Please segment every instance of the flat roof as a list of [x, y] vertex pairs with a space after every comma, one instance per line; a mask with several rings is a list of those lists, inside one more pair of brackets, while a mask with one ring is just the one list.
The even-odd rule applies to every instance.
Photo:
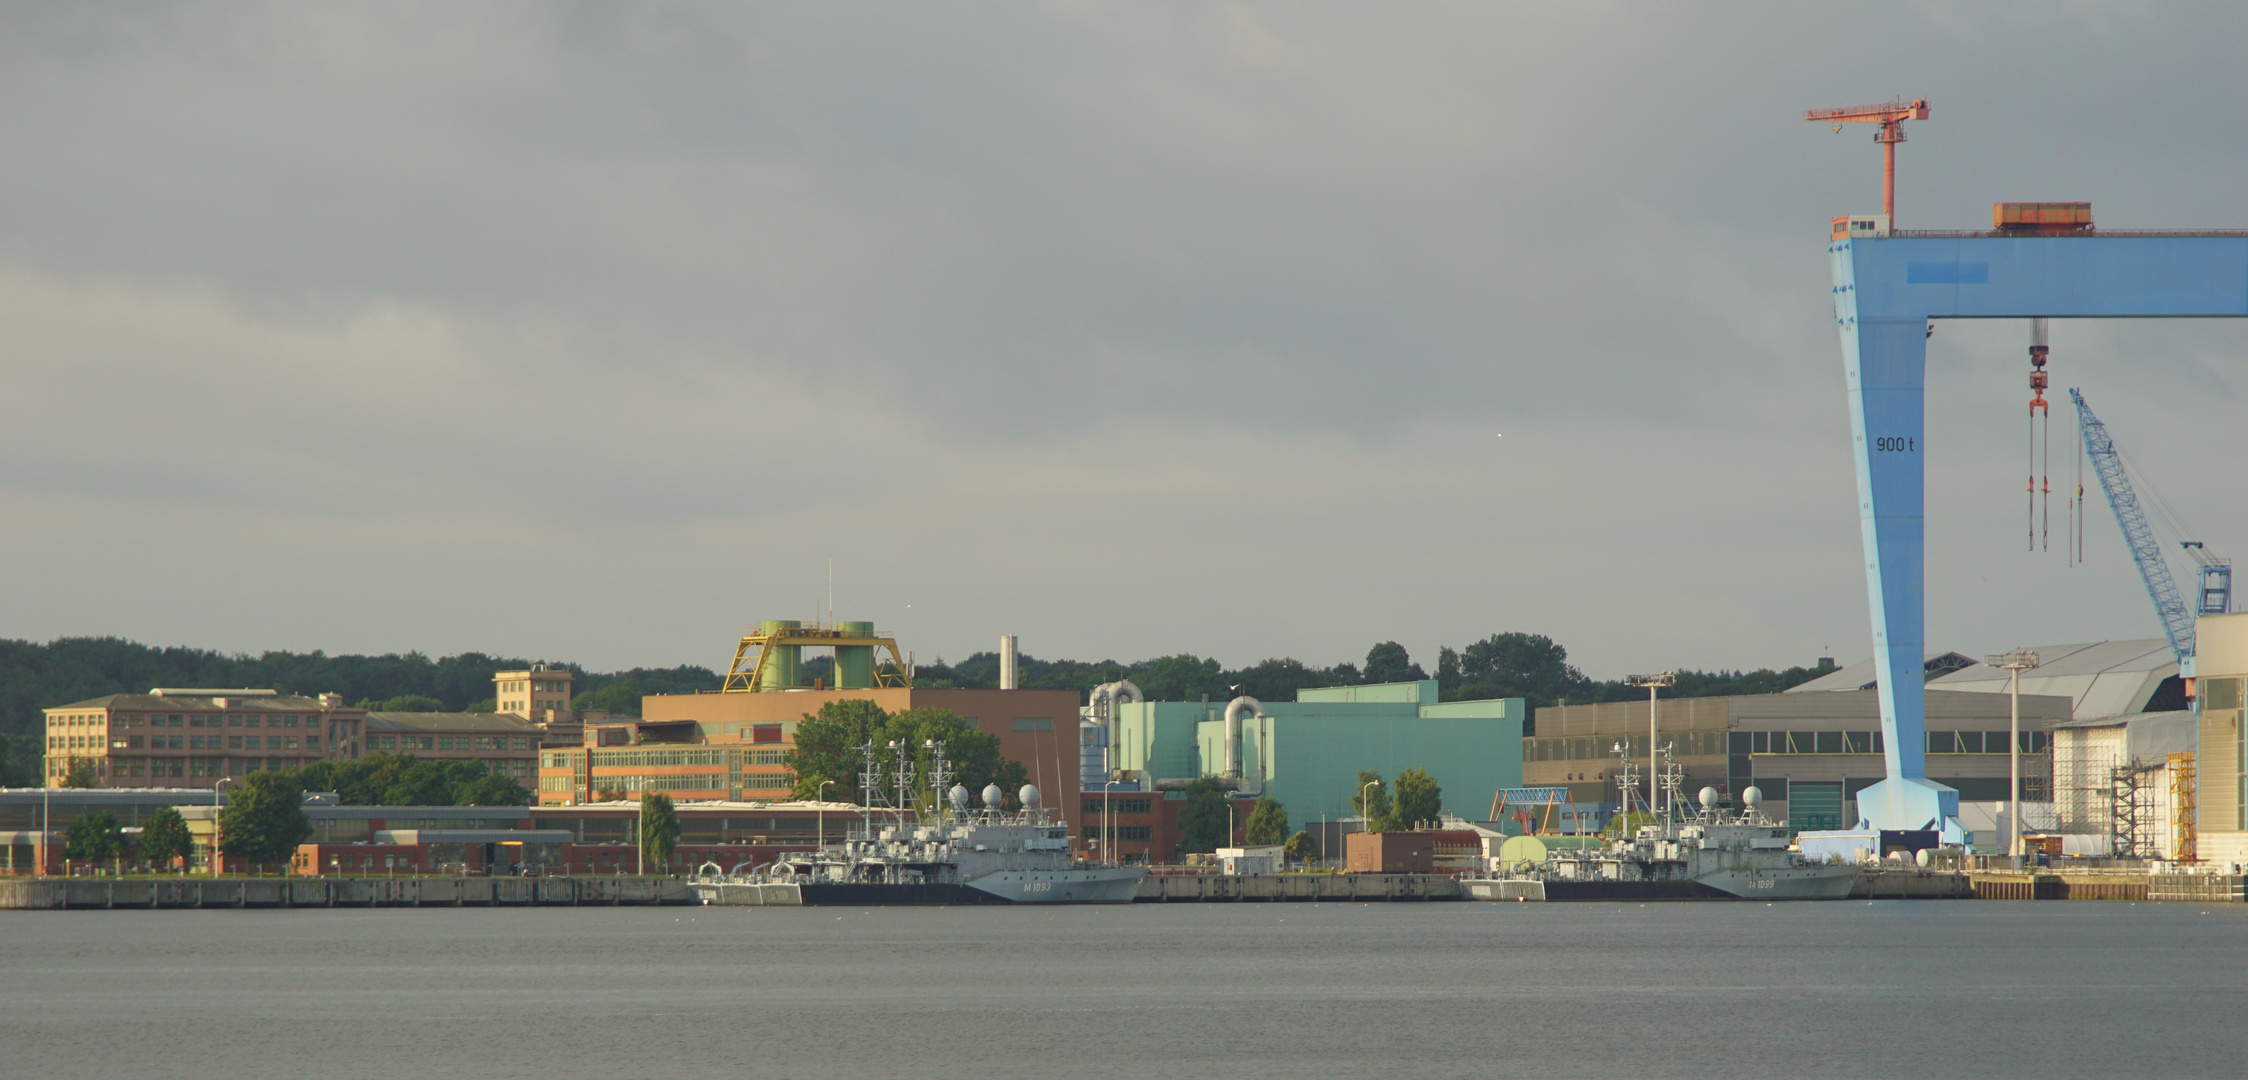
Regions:
[[543, 730], [538, 725], [509, 713], [429, 712], [370, 712], [365, 715], [365, 731], [461, 731], [494, 732], [518, 735], [540, 734]]

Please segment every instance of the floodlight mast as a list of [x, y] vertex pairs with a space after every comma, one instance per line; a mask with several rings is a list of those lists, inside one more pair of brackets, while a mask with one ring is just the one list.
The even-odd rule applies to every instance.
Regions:
[[1650, 716], [1649, 768], [1647, 775], [1649, 779], [1648, 806], [1651, 815], [1657, 811], [1655, 779], [1660, 773], [1657, 762], [1658, 726], [1657, 693], [1660, 688], [1675, 685], [1676, 671], [1670, 671], [1653, 674], [1628, 676], [1626, 680], [1627, 685], [1647, 688], [1649, 692]]

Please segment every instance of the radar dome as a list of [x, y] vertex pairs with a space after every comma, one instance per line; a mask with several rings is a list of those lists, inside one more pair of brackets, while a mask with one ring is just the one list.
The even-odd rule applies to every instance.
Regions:
[[996, 783], [986, 785], [981, 794], [982, 801], [986, 809], [993, 810], [1001, 810], [1005, 792]]
[[1704, 786], [1698, 793], [1699, 804], [1705, 812], [1714, 810], [1718, 801], [1718, 792], [1713, 786]]
[[956, 811], [966, 811], [969, 805], [970, 793], [964, 786], [956, 784], [948, 792], [949, 801]]
[[1037, 809], [1040, 791], [1033, 785], [1025, 784], [1021, 788], [1018, 794], [1022, 807], [1026, 810]]
[[1759, 787], [1750, 786], [1743, 789], [1741, 796], [1741, 800], [1744, 806], [1753, 807], [1759, 805], [1764, 797]]

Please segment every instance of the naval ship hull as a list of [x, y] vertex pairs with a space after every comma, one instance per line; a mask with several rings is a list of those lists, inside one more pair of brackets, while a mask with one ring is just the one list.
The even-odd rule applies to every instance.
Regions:
[[1120, 904], [1133, 902], [1145, 871], [1125, 868], [1097, 868], [1076, 870], [1012, 871], [988, 874], [968, 883], [806, 881], [798, 883], [697, 883], [693, 887], [704, 904], [714, 906], [954, 906], [986, 904]]
[[[1838, 900], [1847, 898], [1858, 878], [1856, 868], [1842, 866], [1805, 866], [1754, 870], [1716, 870], [1694, 878], [1621, 879], [1548, 877], [1527, 879], [1540, 885], [1546, 901], [1788, 900]], [[1462, 881], [1463, 891], [1473, 900], [1504, 900], [1524, 896], [1526, 891], [1508, 879], [1470, 879]]]

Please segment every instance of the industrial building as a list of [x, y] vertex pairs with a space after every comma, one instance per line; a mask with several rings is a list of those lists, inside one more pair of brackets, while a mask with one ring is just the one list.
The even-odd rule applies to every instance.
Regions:
[[[542, 806], [576, 806], [657, 790], [679, 800], [786, 800], [794, 783], [782, 763], [800, 721], [830, 702], [866, 699], [890, 714], [917, 707], [947, 709], [998, 740], [1001, 756], [1021, 762], [1054, 811], [1075, 825], [1078, 817], [1079, 742], [1076, 729], [1080, 694], [1072, 690], [918, 688], [911, 685], [911, 669], [893, 640], [876, 635], [873, 623], [768, 621], [739, 642], [721, 690], [709, 693], [645, 696], [638, 720], [584, 719], [584, 745], [546, 749], [540, 755], [538, 801]], [[807, 675], [803, 649], [834, 649], [833, 686], [825, 676]]]
[[1435, 680], [1301, 690], [1295, 702], [1154, 702], [1119, 700], [1107, 703], [1103, 717], [1119, 799], [1127, 791], [1146, 793], [1132, 798], [1176, 798], [1184, 784], [1200, 777], [1231, 777], [1242, 796], [1267, 795], [1286, 806], [1291, 832], [1317, 820], [1350, 817], [1360, 770], [1378, 772], [1387, 780], [1408, 768], [1424, 768], [1442, 789], [1447, 807], [1466, 816], [1478, 816], [1494, 791], [1521, 785], [1525, 702], [1517, 698], [1440, 703]]
[[75, 761], [89, 762], [102, 784], [115, 787], [210, 788], [229, 778], [238, 779], [255, 770], [294, 768], [323, 759], [357, 757], [364, 711], [345, 706], [340, 695], [324, 694], [316, 698], [281, 694], [269, 689], [209, 689], [155, 688], [145, 694], [113, 694], [45, 709], [45, 786], [61, 787]]
[[[1682, 791], [1715, 786], [1728, 803], [1750, 784], [1762, 790], [1764, 812], [1799, 829], [1839, 828], [1857, 820], [1856, 796], [1886, 775], [1879, 696], [1872, 688], [1818, 692], [1660, 700], [1655, 707], [1656, 737], [1683, 771]], [[1536, 711], [1535, 732], [1525, 740], [1524, 784], [1566, 789], [1580, 810], [1596, 807], [1600, 821], [1616, 810], [1620, 746], [1641, 776], [1638, 799], [1646, 797], [1650, 706], [1646, 701], [1544, 707]], [[1931, 689], [1926, 693], [1926, 748], [1928, 777], [1959, 791], [1962, 803], [1993, 803], [2008, 800], [2010, 705], [2008, 696]], [[2023, 799], [2048, 799], [2050, 730], [2071, 717], [2068, 697], [2024, 694], [2021, 699]]]
[[2243, 685], [2248, 682], [2248, 613], [2202, 616], [2197, 620], [2198, 747], [2193, 768], [2198, 771], [2189, 787], [2198, 806], [2196, 852], [2202, 862], [2248, 864], [2248, 760], [2244, 760], [2243, 718]]

